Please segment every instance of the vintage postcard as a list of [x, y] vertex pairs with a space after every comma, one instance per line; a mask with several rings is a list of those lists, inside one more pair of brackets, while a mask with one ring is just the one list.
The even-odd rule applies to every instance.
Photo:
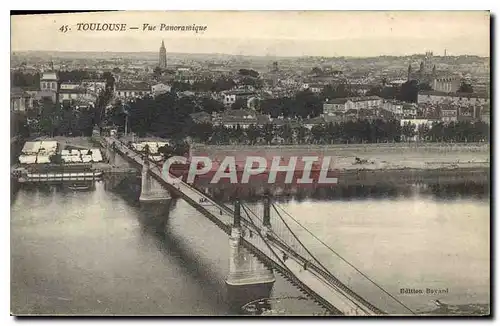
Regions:
[[117, 12], [11, 15], [10, 115], [11, 119], [11, 314], [15, 316], [61, 315], [194, 316], [201, 315], [376, 316], [487, 316], [491, 314], [490, 206], [490, 13], [486, 11], [425, 12], [369, 11], [185, 11]]

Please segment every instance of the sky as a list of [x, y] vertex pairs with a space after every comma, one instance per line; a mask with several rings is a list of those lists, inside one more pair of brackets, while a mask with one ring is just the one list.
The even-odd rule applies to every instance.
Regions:
[[[432, 51], [437, 55], [443, 55], [445, 48], [448, 55], [468, 55], [490, 56], [490, 30], [489, 13], [485, 11], [384, 11], [343, 11], [183, 11], [129, 11], [125, 12], [113, 12], [11, 16], [11, 51], [87, 51], [110, 52], [157, 52], [163, 39], [168, 53], [217, 53], [268, 56], [346, 56], [365, 57], [383, 55], [407, 55]], [[126, 31], [119, 32], [99, 31], [77, 31], [77, 23], [112, 23], [127, 24]], [[184, 31], [142, 31], [143, 24], [161, 25], [194, 25], [207, 27], [204, 32]], [[65, 24], [71, 29], [64, 33], [59, 30]], [[138, 30], [128, 29], [137, 26]]]

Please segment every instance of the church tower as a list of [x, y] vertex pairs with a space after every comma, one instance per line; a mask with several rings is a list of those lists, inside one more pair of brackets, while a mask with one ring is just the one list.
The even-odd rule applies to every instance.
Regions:
[[163, 69], [165, 69], [167, 66], [166, 50], [163, 39], [161, 45], [159, 52], [159, 67]]
[[408, 70], [407, 81], [409, 82], [411, 80], [412, 68], [411, 64], [410, 62], [408, 66]]

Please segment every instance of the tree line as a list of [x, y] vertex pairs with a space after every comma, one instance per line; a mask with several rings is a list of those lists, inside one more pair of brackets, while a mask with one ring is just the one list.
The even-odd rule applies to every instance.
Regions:
[[317, 125], [309, 129], [302, 126], [292, 126], [288, 124], [279, 127], [272, 124], [268, 124], [261, 126], [251, 125], [247, 128], [218, 126], [207, 123], [192, 125], [188, 133], [196, 142], [211, 144], [246, 144], [250, 145], [259, 144], [349, 144], [372, 143], [391, 143], [417, 140], [431, 142], [480, 142], [489, 140], [489, 126], [482, 122], [455, 122], [447, 124], [436, 122], [430, 126], [424, 125], [417, 126], [409, 123], [401, 125], [399, 120], [379, 120], [359, 120]]

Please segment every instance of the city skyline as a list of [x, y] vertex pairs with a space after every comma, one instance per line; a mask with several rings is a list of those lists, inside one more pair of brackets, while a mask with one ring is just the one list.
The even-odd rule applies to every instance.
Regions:
[[[28, 16], [15, 16], [11, 18], [12, 29], [11, 52], [39, 51], [58, 52], [157, 52], [159, 43], [164, 39], [167, 53], [217, 54], [259, 56], [295, 57], [306, 56], [341, 57], [405, 56], [433, 51], [436, 56], [444, 55], [445, 48], [448, 56], [465, 55], [476, 55], [489, 58], [490, 46], [490, 32], [489, 13], [484, 11], [469, 12], [188, 12], [130, 12], [63, 14]], [[141, 24], [157, 25], [164, 23], [171, 25], [191, 25], [208, 26], [205, 32], [167, 32], [132, 30], [121, 32], [76, 32], [76, 24], [80, 22], [98, 22], [121, 23], [142, 28]], [[57, 29], [64, 25], [73, 26], [74, 30], [63, 33]]]

